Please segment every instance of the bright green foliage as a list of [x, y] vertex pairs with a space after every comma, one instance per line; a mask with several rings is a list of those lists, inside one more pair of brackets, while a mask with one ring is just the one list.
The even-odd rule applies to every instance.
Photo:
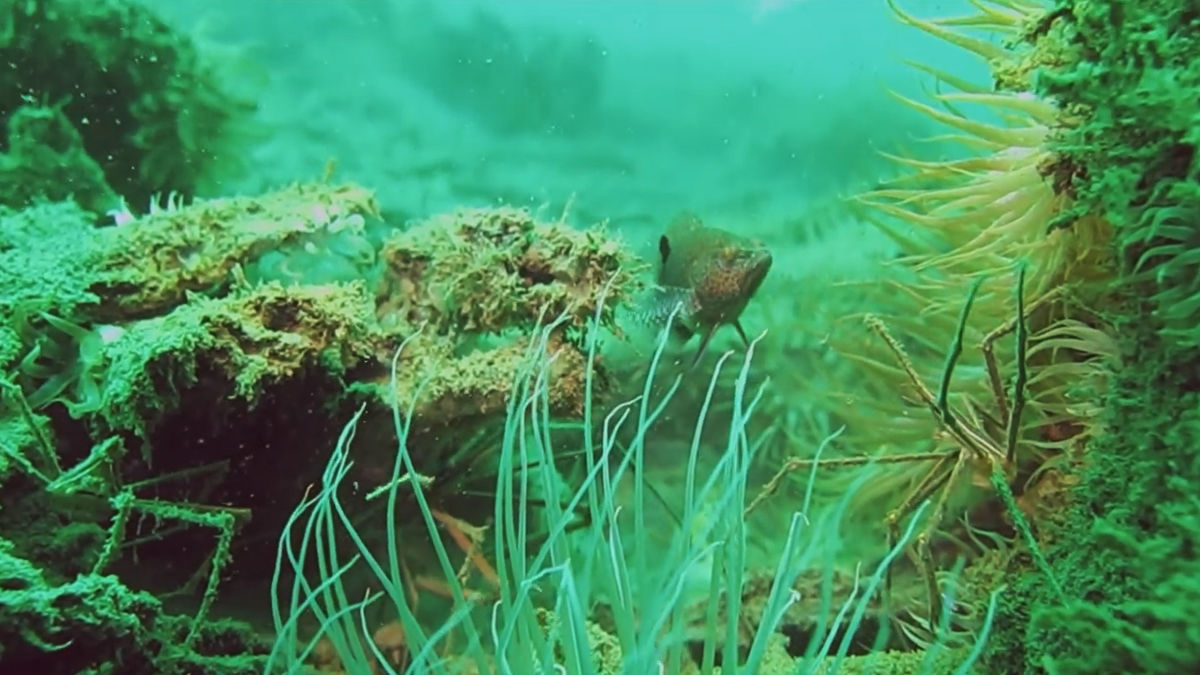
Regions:
[[0, 659], [7, 672], [79, 673], [87, 675], [150, 672], [166, 675], [256, 675], [262, 672], [262, 647], [248, 631], [222, 620], [205, 624], [194, 639], [194, 650], [183, 645], [191, 624], [187, 618], [165, 615], [160, 601], [148, 594], [129, 590], [116, 577], [84, 574], [62, 584], [51, 582], [34, 564], [14, 554], [11, 543], [0, 537], [0, 651]]
[[986, 662], [996, 672], [1110, 673], [1123, 672], [1175, 673], [1193, 671], [1200, 641], [1194, 610], [1200, 603], [1200, 505], [1195, 488], [1200, 482], [1200, 376], [1195, 351], [1200, 345], [1200, 163], [1196, 156], [1200, 125], [1200, 6], [1176, 0], [1061, 0], [1053, 30], [1060, 31], [1075, 61], [1039, 75], [1040, 92], [1055, 97], [1074, 122], [1058, 132], [1050, 148], [1059, 154], [1058, 178], [1066, 178], [1077, 199], [1076, 215], [1089, 213], [1108, 218], [1116, 227], [1122, 275], [1123, 306], [1106, 308], [1123, 339], [1123, 367], [1114, 376], [1105, 406], [1104, 433], [1089, 445], [1081, 484], [1073, 490], [1073, 503], [1064, 527], [1055, 531], [1046, 555], [1066, 601], [1031, 574], [1004, 598]]
[[1107, 434], [1092, 444], [1084, 480], [1077, 490], [1069, 520], [1047, 555], [1068, 599], [1065, 604], [1036, 577], [1028, 577], [1021, 591], [1002, 604], [999, 635], [993, 641], [989, 660], [994, 670], [1006, 670], [1012, 664], [1024, 664], [1022, 672], [1090, 673], [1125, 672], [1169, 673], [1190, 671], [1200, 650], [1200, 629], [1193, 612], [1200, 603], [1200, 501], [1195, 490], [1200, 481], [1200, 369], [1194, 361], [1186, 365], [1146, 326], [1131, 319], [1122, 326], [1130, 336], [1125, 346], [1131, 361], [1117, 377], [1107, 404]]
[[1061, 130], [1050, 146], [1062, 159], [1055, 173], [1067, 178], [1078, 199], [1077, 212], [1103, 215], [1115, 224], [1127, 279], [1155, 298], [1154, 317], [1165, 334], [1182, 344], [1200, 345], [1200, 162], [1196, 155], [1200, 131], [1200, 6], [1177, 0], [1061, 0], [1055, 30], [1061, 30], [1076, 59], [1073, 63], [1041, 73], [1037, 84], [1042, 93], [1055, 97], [1078, 125]]
[[[95, 273], [86, 266], [90, 253], [101, 237], [91, 223], [89, 215], [70, 202], [40, 204], [17, 212], [0, 206], [0, 310], [6, 317], [20, 305], [31, 311], [50, 311], [60, 315], [70, 315], [77, 306], [97, 302], [97, 296], [86, 289], [95, 281]], [[0, 362], [6, 362], [12, 356], [5, 352], [7, 345], [0, 348]]]
[[86, 265], [91, 248], [98, 240], [97, 230], [92, 227], [89, 216], [72, 202], [39, 204], [16, 213], [0, 206], [0, 351], [0, 369], [4, 375], [25, 387], [35, 407], [60, 399], [71, 406], [81, 405], [80, 412], [94, 407], [91, 367], [83, 352], [94, 347], [94, 342], [80, 338], [88, 331], [60, 317], [73, 316], [77, 307], [94, 303], [98, 298], [87, 289], [96, 275]]

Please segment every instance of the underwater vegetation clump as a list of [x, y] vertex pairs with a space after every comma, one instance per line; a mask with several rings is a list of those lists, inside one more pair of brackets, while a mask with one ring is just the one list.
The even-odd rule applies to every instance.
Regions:
[[[1054, 178], [1060, 160], [1049, 145], [1055, 130], [1072, 122], [1053, 100], [1039, 98], [1027, 89], [1004, 89], [1024, 83], [1011, 76], [1045, 47], [1032, 32], [1042, 14], [1034, 3], [989, 2], [979, 15], [962, 19], [918, 19], [896, 8], [902, 20], [986, 58], [998, 82], [998, 89], [965, 82], [923, 67], [960, 91], [935, 95], [930, 103], [900, 99], [946, 125], [953, 134], [943, 140], [959, 143], [966, 150], [961, 157], [934, 161], [894, 156], [910, 172], [886, 186], [862, 195], [863, 200], [887, 216], [878, 222], [900, 247], [899, 272], [886, 284], [901, 295], [877, 314], [907, 342], [919, 361], [930, 356], [940, 361], [940, 351], [928, 352], [952, 333], [969, 286], [978, 283], [964, 344], [983, 346], [969, 358], [979, 369], [975, 377], [957, 379], [958, 394], [975, 409], [1003, 417], [1007, 407], [991, 403], [1005, 392], [1001, 369], [1022, 357], [1030, 362], [1027, 430], [1043, 437], [1032, 444], [1052, 451], [1069, 438], [1077, 446], [1095, 432], [1096, 398], [1113, 354], [1110, 332], [1099, 313], [1116, 270], [1110, 251], [1111, 226], [1101, 217], [1091, 216], [1064, 223], [1062, 216], [1072, 207], [1072, 197]], [[1018, 320], [1016, 304], [1024, 301], [1029, 333], [1027, 353], [1022, 356], [1005, 348]], [[1010, 40], [1007, 50], [955, 31], [955, 24], [981, 27]], [[1025, 269], [1025, 297], [1013, 294], [1018, 269]], [[896, 373], [895, 365], [868, 360], [877, 374]], [[862, 340], [846, 350], [860, 355]]]
[[255, 675], [261, 673], [261, 656], [270, 647], [232, 622], [221, 620], [204, 623], [191, 641], [187, 638], [195, 627], [187, 618], [165, 613], [159, 599], [147, 593], [132, 591], [114, 576], [82, 575], [64, 583], [46, 578], [43, 568], [11, 553], [11, 543], [0, 538], [0, 580], [5, 590], [0, 595], [0, 663], [11, 672], [83, 673], [150, 672], [165, 674], [213, 673]]
[[[0, 120], [9, 130], [7, 153], [0, 162], [0, 204], [22, 208], [36, 198], [65, 199], [77, 194], [80, 205], [98, 216], [119, 205], [119, 200], [106, 201], [115, 193], [140, 210], [152, 200], [174, 191], [190, 199], [207, 179], [233, 167], [231, 147], [253, 109], [253, 103], [233, 93], [212, 60], [206, 60], [189, 38], [177, 34], [142, 4], [125, 0], [14, 0], [0, 5], [0, 56], [7, 65], [0, 77]], [[60, 127], [56, 134], [33, 130], [29, 122], [35, 119]]]
[[[149, 598], [117, 581], [137, 579], [144, 588], [169, 588], [200, 603], [181, 618], [152, 602], [132, 644], [112, 646], [167, 672], [261, 672], [261, 661], [194, 663], [221, 654], [209, 643], [212, 610], [228, 580], [270, 573], [254, 549], [281, 529], [307, 481], [323, 465], [340, 423], [329, 423], [358, 403], [379, 414], [420, 388], [436, 397], [413, 418], [431, 475], [453, 472], [437, 466], [460, 454], [452, 446], [504, 412], [516, 367], [532, 344], [526, 334], [548, 321], [547, 309], [563, 314], [551, 338], [555, 351], [581, 350], [585, 316], [611, 324], [613, 305], [629, 291], [631, 264], [621, 244], [601, 232], [539, 222], [520, 209], [480, 209], [452, 214], [401, 230], [382, 221], [372, 193], [359, 187], [324, 183], [294, 184], [263, 195], [167, 202], [142, 216], [118, 210], [115, 225], [97, 228], [83, 210], [50, 204], [3, 214], [6, 270], [37, 270], [42, 278], [13, 274], [0, 301], [4, 319], [0, 532], [13, 564], [41, 569], [29, 593], [75, 593], [70, 583], [98, 584], [142, 602]], [[39, 612], [10, 614], [21, 640], [10, 645], [24, 664], [52, 657], [57, 631], [74, 629], [82, 649], [86, 630], [49, 616], [45, 628], [18, 628]], [[582, 359], [556, 358], [551, 383], [556, 411], [582, 409]], [[366, 457], [354, 479], [376, 488], [385, 474]], [[398, 378], [387, 376], [394, 346], [412, 337]], [[429, 489], [439, 505], [463, 485], [456, 480]], [[451, 429], [455, 442], [438, 441], [430, 429]], [[487, 457], [487, 446], [476, 443], [471, 461]], [[109, 652], [96, 648], [92, 659], [110, 659]], [[249, 659], [255, 649], [230, 648]], [[103, 624], [93, 638], [103, 643]]]
[[1199, 103], [1194, 96], [1200, 48], [1193, 37], [1200, 26], [1200, 14], [1187, 3], [1160, 1], [1133, 3], [1107, 1], [1061, 2], [1043, 23], [1070, 56], [1037, 78], [1037, 89], [1072, 111], [1076, 122], [1059, 129], [1049, 143], [1065, 168], [1063, 184], [1073, 197], [1072, 218], [1103, 218], [1113, 223], [1118, 270], [1116, 299], [1103, 308], [1117, 326], [1123, 362], [1104, 401], [1104, 433], [1090, 443], [1071, 507], [1046, 556], [1068, 599], [1048, 598], [1043, 588], [1026, 580], [1005, 603], [988, 659], [990, 664], [1020, 664], [1029, 672], [1180, 672], [1194, 669], [1200, 646], [1188, 608], [1196, 605], [1200, 559], [1196, 552], [1198, 458], [1196, 440], [1196, 324], [1197, 197], [1200, 187], [1195, 151]]
[[1200, 197], [1200, 163], [1197, 159], [1199, 102], [1190, 93], [1200, 80], [1194, 40], [1189, 37], [1200, 25], [1200, 17], [1190, 4], [1157, 0], [1129, 5], [1113, 2], [1065, 2], [1056, 10], [1053, 26], [1074, 57], [1061, 68], [1049, 69], [1038, 82], [1040, 90], [1062, 102], [1079, 121], [1056, 133], [1052, 148], [1062, 157], [1068, 185], [1080, 216], [1105, 217], [1116, 225], [1117, 242], [1126, 279], [1154, 299], [1153, 321], [1170, 340], [1187, 347], [1200, 346], [1200, 288], [1197, 272], [1200, 247], [1196, 226]]
[[1063, 595], [1053, 594], [1035, 577], [1018, 577], [998, 612], [996, 633], [989, 644], [984, 662], [993, 671], [1016, 667], [1025, 672], [1089, 673], [1102, 672], [1182, 673], [1193, 669], [1200, 644], [1189, 609], [1200, 602], [1200, 558], [1195, 554], [1200, 511], [1195, 498], [1195, 484], [1200, 478], [1200, 461], [1197, 456], [1198, 408], [1195, 362], [1181, 363], [1146, 320], [1150, 310], [1148, 306], [1121, 322], [1124, 366], [1113, 378], [1104, 414], [1107, 431], [1089, 444], [1086, 464], [1079, 472], [1070, 503], [1044, 552]]
[[416, 399], [418, 426], [424, 430], [468, 425], [502, 415], [512, 394], [512, 375], [531, 346], [530, 333], [554, 316], [565, 316], [550, 339], [550, 348], [556, 353], [554, 375], [550, 382], [549, 400], [553, 414], [576, 414], [583, 408], [584, 336], [588, 319], [596, 313], [605, 327], [614, 328], [614, 308], [627, 299], [641, 281], [634, 275], [639, 265], [617, 240], [598, 228], [579, 231], [560, 222], [543, 224], [522, 208], [464, 209], [430, 218], [385, 237], [380, 250], [381, 273], [375, 288], [377, 319], [384, 333], [397, 339], [412, 337], [399, 377], [391, 380], [387, 368], [360, 379], [364, 388], [374, 390], [382, 402], [412, 400], [418, 388], [423, 395]]
[[[244, 332], [259, 360], [283, 359], [264, 348], [263, 339], [251, 329], [220, 330], [218, 316], [261, 315], [251, 321], [268, 327], [285, 322], [262, 308], [227, 306], [239, 287], [234, 272], [264, 252], [355, 222], [374, 209], [370, 195], [360, 189], [297, 185], [260, 197], [207, 200], [182, 209], [174, 203], [117, 227], [94, 228], [82, 214], [63, 213], [45, 205], [29, 211], [31, 224], [21, 215], [5, 219], [6, 230], [20, 247], [4, 252], [12, 270], [37, 270], [42, 276], [16, 275], [1, 299], [13, 351], [4, 361], [29, 393], [30, 404], [36, 409], [61, 400], [76, 419], [89, 415], [89, 423], [110, 430], [134, 431], [142, 437], [153, 424], [151, 416], [172, 408], [168, 403], [197, 379], [196, 368], [187, 366], [188, 354], [224, 349], [227, 357], [211, 359], [236, 371], [229, 376], [243, 383], [234, 390], [253, 396], [255, 369], [227, 353]], [[321, 216], [326, 210], [345, 213], [346, 220]], [[329, 345], [318, 335], [316, 354]], [[198, 309], [207, 299], [220, 297], [204, 309]], [[355, 331], [343, 331], [347, 340]]]
[[[395, 405], [396, 449], [391, 481], [365, 499], [415, 500], [429, 532], [452, 605], [431, 627], [419, 620], [420, 605], [405, 563], [406, 536], [389, 507], [383, 545], [375, 544], [349, 514], [356, 511], [342, 483], [349, 474], [362, 411], [345, 427], [320, 485], [307, 494], [280, 538], [274, 587], [276, 642], [270, 667], [299, 673], [300, 663], [317, 655], [328, 669], [349, 672], [550, 672], [593, 673], [836, 672], [844, 664], [891, 564], [913, 538], [915, 520], [876, 566], [855, 576], [852, 590], [835, 601], [827, 580], [817, 585], [815, 629], [798, 649], [778, 630], [792, 604], [813, 602], [798, 588], [803, 573], [817, 574], [843, 539], [838, 525], [845, 508], [816, 509], [807, 498], [793, 513], [771, 578], [754, 580], [747, 576], [749, 543], [742, 510], [749, 505], [748, 477], [756, 448], [745, 427], [763, 392], [746, 387], [755, 345], [748, 350], [731, 391], [717, 384], [730, 355], [721, 358], [709, 384], [687, 460], [681, 527], [670, 529], [665, 547], [645, 513], [650, 495], [642, 479], [649, 432], [681, 385], [678, 375], [663, 389], [654, 385], [666, 340], [659, 342], [641, 396], [612, 408], [601, 421], [591, 393], [599, 322], [588, 333], [587, 399], [581, 425], [563, 428], [548, 414], [547, 383], [556, 355], [547, 351], [556, 323], [541, 331], [515, 378], [498, 451], [491, 524], [454, 538], [457, 550], [442, 544], [438, 531], [448, 520], [425, 495], [432, 482], [421, 478], [412, 442], [414, 401]], [[724, 397], [731, 398], [729, 431], [716, 464], [703, 470], [701, 432]], [[989, 618], [975, 648], [934, 651], [906, 662], [927, 667], [969, 666], [979, 657]], [[574, 447], [582, 448], [578, 480], [564, 484], [558, 466]], [[633, 444], [618, 444], [619, 429], [633, 424]], [[708, 598], [698, 610], [687, 599], [698, 591]], [[762, 585], [762, 594], [744, 595], [750, 587]], [[756, 601], [753, 608], [740, 605], [748, 596]]]

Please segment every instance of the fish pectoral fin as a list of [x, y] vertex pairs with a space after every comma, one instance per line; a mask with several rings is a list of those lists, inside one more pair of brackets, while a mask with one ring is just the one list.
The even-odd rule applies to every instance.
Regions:
[[672, 286], [654, 286], [653, 291], [653, 297], [652, 304], [656, 315], [661, 317], [664, 321], [678, 308], [676, 320], [691, 318], [696, 304], [695, 295], [691, 289]]
[[694, 369], [699, 362], [720, 324], [714, 324], [707, 329], [702, 338], [696, 353], [689, 367], [689, 370]]
[[735, 320], [733, 324], [738, 333], [744, 342], [747, 348], [750, 346], [750, 341], [747, 336], [739, 320]]
[[636, 300], [630, 318], [639, 324], [660, 327], [665, 325], [673, 312], [679, 307], [675, 321], [690, 319], [695, 303], [694, 294], [688, 289], [656, 285], [650, 287], [645, 294]]

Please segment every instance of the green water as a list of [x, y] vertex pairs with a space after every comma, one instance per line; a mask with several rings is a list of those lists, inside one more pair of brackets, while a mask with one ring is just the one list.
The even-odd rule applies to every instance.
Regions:
[[0, 0], [0, 515], [0, 674], [465, 673], [1176, 673], [1194, 670], [1200, 649], [1191, 618], [1196, 592], [1197, 261], [1200, 170], [1195, 158], [1200, 15], [1186, 2], [976, 0]]

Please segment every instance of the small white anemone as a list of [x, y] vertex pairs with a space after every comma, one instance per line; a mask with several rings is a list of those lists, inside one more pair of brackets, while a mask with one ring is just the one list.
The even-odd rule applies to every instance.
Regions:
[[113, 218], [115, 226], [121, 226], [129, 223], [137, 218], [129, 209], [125, 198], [121, 197], [116, 208], [110, 209], [106, 211], [106, 215]]
[[184, 207], [184, 196], [175, 190], [171, 190], [167, 195], [165, 206], [159, 206], [162, 197], [161, 193], [154, 193], [149, 200], [148, 211], [151, 215], [174, 212], [180, 210]]
[[108, 325], [98, 325], [95, 330], [102, 344], [107, 345], [111, 344], [121, 338], [125, 332], [125, 329], [116, 325]]

